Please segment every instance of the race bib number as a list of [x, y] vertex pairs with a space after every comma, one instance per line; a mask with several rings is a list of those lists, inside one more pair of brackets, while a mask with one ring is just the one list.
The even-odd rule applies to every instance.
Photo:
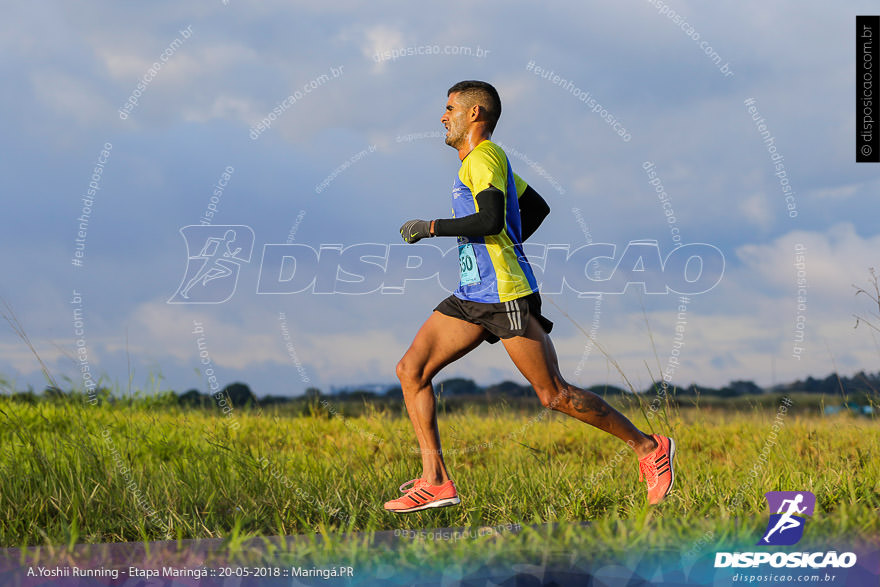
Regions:
[[460, 275], [460, 282], [462, 286], [477, 284], [481, 281], [477, 265], [477, 260], [471, 243], [459, 245]]

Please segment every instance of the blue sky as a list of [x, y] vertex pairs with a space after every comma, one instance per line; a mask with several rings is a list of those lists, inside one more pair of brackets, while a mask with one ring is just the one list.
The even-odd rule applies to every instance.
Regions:
[[[409, 283], [402, 294], [258, 294], [257, 285], [264, 245], [288, 242], [311, 246], [401, 243], [397, 228], [409, 218], [447, 217], [458, 158], [438, 134], [448, 87], [461, 79], [484, 79], [497, 85], [504, 109], [493, 139], [506, 145], [514, 169], [548, 200], [552, 213], [530, 241], [540, 245], [615, 244], [621, 252], [630, 241], [655, 240], [664, 257], [674, 249], [673, 225], [684, 243], [708, 243], [723, 251], [726, 267], [717, 287], [691, 298], [677, 334], [679, 295], [645, 295], [635, 286], [597, 302], [570, 291], [543, 299], [563, 372], [574, 384], [622, 383], [614, 367], [563, 313], [590, 331], [636, 386], [644, 387], [677, 356], [672, 381], [721, 385], [733, 379], [751, 379], [763, 385], [816, 375], [873, 370], [880, 350], [869, 329], [855, 328], [853, 314], [871, 311], [868, 298], [854, 296], [853, 284], [866, 285], [880, 246], [876, 199], [878, 166], [854, 163], [854, 15], [872, 12], [872, 2], [853, 2], [842, 8], [792, 2], [668, 3], [680, 20], [647, 1], [528, 4], [447, 2], [430, 8], [417, 5], [221, 0], [196, 3], [15, 3], [0, 24], [0, 58], [5, 226], [2, 294], [54, 375], [82, 384], [79, 356], [106, 382], [128, 383], [130, 362], [136, 387], [159, 374], [172, 389], [207, 388], [193, 320], [203, 325], [202, 345], [221, 384], [244, 380], [259, 394], [301, 394], [307, 387], [395, 381], [394, 366], [431, 310], [447, 293], [436, 279]], [[238, 284], [229, 300], [218, 304], [168, 304], [184, 275], [188, 258], [180, 228], [198, 223], [225, 168], [232, 167], [211, 224], [249, 226], [256, 236], [251, 260], [239, 264]], [[500, 345], [484, 345], [439, 375], [469, 377], [484, 385], [507, 379], [525, 383]], [[19, 387], [44, 385], [36, 359], [8, 327], [0, 330], [0, 372]], [[795, 194], [797, 217], [791, 218], [769, 153], [745, 100], [764, 118]], [[72, 266], [83, 201], [99, 157], [105, 159], [90, 213], [81, 266]], [[563, 77], [605, 109], [598, 113], [564, 85], [535, 74], [529, 63]], [[671, 225], [644, 166], [651, 161], [676, 219]], [[799, 308], [795, 246], [802, 246], [807, 299]], [[801, 358], [792, 357], [797, 320], [805, 323]], [[276, 118], [254, 141], [251, 130], [278, 107]], [[81, 295], [81, 326], [74, 325], [73, 290]], [[625, 142], [606, 121], [614, 117], [632, 137]], [[454, 257], [439, 266], [447, 279], [458, 271]], [[135, 107], [119, 114], [146, 76]], [[449, 249], [452, 239], [435, 239], [429, 244]]]

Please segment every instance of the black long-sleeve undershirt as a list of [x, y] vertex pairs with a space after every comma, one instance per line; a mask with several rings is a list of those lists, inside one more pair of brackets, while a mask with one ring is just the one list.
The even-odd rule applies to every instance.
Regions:
[[[500, 233], [504, 227], [504, 194], [498, 189], [491, 186], [477, 194], [476, 201], [479, 212], [460, 218], [438, 219], [434, 221], [434, 236], [450, 236], [481, 237]], [[535, 232], [550, 211], [549, 206], [537, 192], [528, 186], [519, 199], [522, 239], [524, 241]]]
[[522, 240], [524, 241], [530, 237], [538, 228], [550, 211], [549, 205], [531, 186], [527, 186], [526, 189], [519, 198], [520, 217], [521, 221]]
[[500, 190], [491, 186], [475, 195], [478, 212], [461, 218], [437, 219], [434, 223], [434, 236], [451, 236], [480, 237], [500, 233], [504, 226], [504, 193]]

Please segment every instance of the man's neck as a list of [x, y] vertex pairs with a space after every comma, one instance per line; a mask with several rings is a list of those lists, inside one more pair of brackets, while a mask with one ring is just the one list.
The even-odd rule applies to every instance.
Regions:
[[475, 128], [474, 132], [468, 134], [465, 142], [462, 147], [458, 149], [459, 159], [462, 160], [475, 148], [481, 143], [486, 140], [491, 140], [491, 132], [480, 131]]

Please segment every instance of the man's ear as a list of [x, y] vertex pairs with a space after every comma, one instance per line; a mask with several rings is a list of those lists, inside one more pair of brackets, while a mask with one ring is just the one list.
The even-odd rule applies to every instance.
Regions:
[[475, 122], [475, 121], [479, 120], [482, 108], [479, 104], [473, 104], [469, 110], [469, 117], [471, 122]]

